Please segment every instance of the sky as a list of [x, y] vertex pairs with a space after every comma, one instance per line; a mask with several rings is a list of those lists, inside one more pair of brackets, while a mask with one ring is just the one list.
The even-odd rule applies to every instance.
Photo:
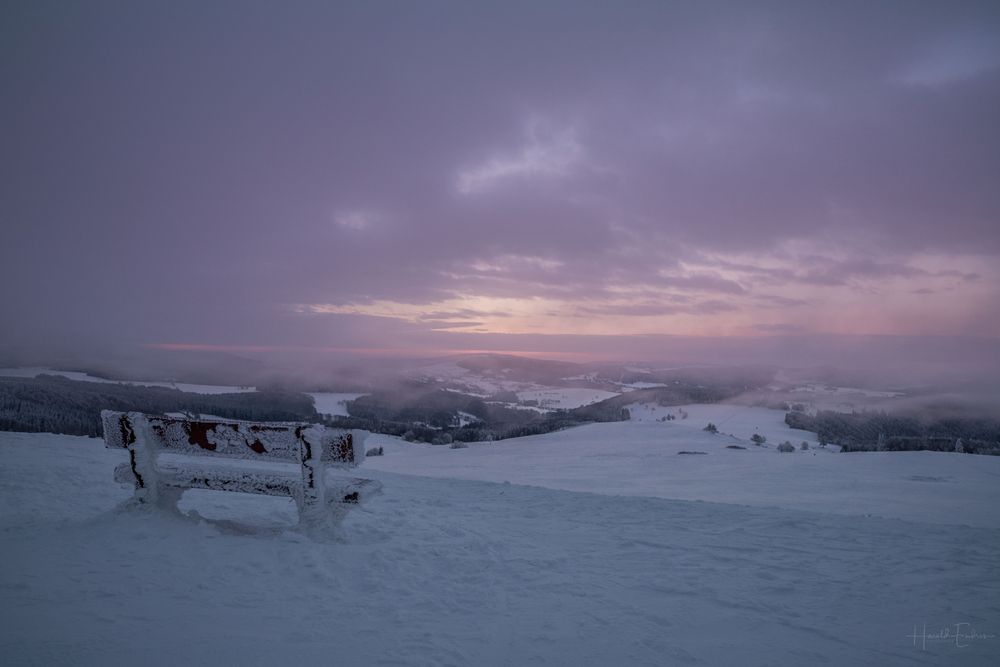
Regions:
[[670, 340], [766, 341], [778, 337], [880, 337], [1000, 340], [1000, 4], [993, 2], [190, 2], [9, 0], [0, 6], [0, 307], [0, 349], [137, 345], [164, 349], [354, 351], [375, 354], [475, 350], [628, 357], [654, 353]]

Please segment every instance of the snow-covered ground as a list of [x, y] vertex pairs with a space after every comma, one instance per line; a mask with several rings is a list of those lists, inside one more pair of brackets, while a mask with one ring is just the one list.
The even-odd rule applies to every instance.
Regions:
[[767, 440], [767, 444], [773, 446], [785, 441], [790, 441], [798, 446], [804, 440], [812, 446], [818, 444], [815, 434], [790, 428], [784, 422], [786, 412], [773, 409], [718, 403], [666, 407], [653, 404], [634, 404], [628, 407], [633, 422], [638, 421], [645, 422], [666, 419], [667, 415], [672, 415], [675, 419], [670, 425], [687, 429], [702, 430], [710, 423], [714, 423], [720, 434], [730, 435], [740, 439], [749, 440], [755, 433], [764, 436]]
[[509, 380], [497, 373], [481, 374], [461, 366], [454, 361], [446, 360], [424, 365], [412, 371], [410, 375], [415, 378], [431, 380], [442, 383], [451, 383], [465, 393], [485, 397], [503, 391], [516, 391], [527, 386], [523, 383]]
[[598, 402], [619, 395], [618, 393], [596, 389], [586, 388], [546, 388], [542, 389], [535, 389], [517, 392], [518, 400], [523, 401], [538, 401], [538, 407], [550, 409], [570, 409]]
[[[205, 519], [119, 509], [130, 492], [111, 481], [112, 468], [125, 457], [96, 440], [69, 436], [0, 433], [0, 654], [5, 665], [218, 665], [330, 664], [385, 665], [991, 665], [1000, 662], [1000, 525], [995, 508], [1000, 498], [1000, 458], [926, 452], [887, 454], [778, 453], [773, 449], [726, 450], [729, 436], [704, 434], [691, 406], [688, 421], [602, 424], [526, 439], [452, 450], [371, 437], [388, 445], [385, 456], [370, 459], [357, 471], [382, 480], [383, 493], [348, 514], [335, 541], [315, 541], [294, 530], [294, 505], [286, 499], [205, 492], [188, 492], [180, 507]], [[772, 425], [758, 415], [749, 419], [772, 441]], [[677, 455], [680, 448], [707, 451], [707, 456]], [[502, 483], [454, 478], [490, 477]], [[734, 432], [750, 424], [733, 419]]]
[[623, 387], [624, 390], [635, 390], [668, 386], [666, 384], [655, 382], [633, 382], [631, 383], [615, 383]]
[[[521, 382], [505, 377], [509, 369], [496, 371], [480, 372], [468, 369], [453, 361], [442, 361], [421, 366], [411, 374], [415, 377], [453, 385], [450, 389], [476, 396], [486, 398], [502, 392], [511, 391], [517, 394], [519, 401], [537, 401], [539, 405], [531, 408], [541, 411], [560, 409], [570, 409], [597, 402], [616, 396], [620, 393], [591, 388], [575, 387], [553, 387], [530, 382]], [[579, 376], [568, 380], [586, 380], [592, 376]], [[506, 403], [507, 407], [526, 407]]]
[[204, 394], [218, 394], [248, 392], [256, 391], [255, 387], [243, 387], [223, 385], [214, 385], [149, 381], [124, 381], [110, 380], [75, 371], [67, 371], [38, 367], [17, 367], [13, 368], [0, 368], [0, 377], [19, 377], [32, 378], [42, 374], [62, 376], [72, 380], [116, 384], [129, 384], [141, 386], [174, 388], [186, 392]]
[[[593, 424], [542, 435], [490, 443], [473, 443], [462, 449], [406, 442], [397, 438], [371, 434], [366, 446], [383, 445], [386, 456], [367, 460], [366, 466], [391, 472], [539, 486], [547, 488], [619, 496], [641, 496], [781, 508], [829, 514], [882, 517], [938, 524], [963, 524], [1000, 529], [1000, 513], [986, 510], [1000, 499], [1000, 458], [935, 452], [860, 453], [840, 455], [835, 448], [819, 448], [814, 434], [786, 427], [781, 411], [726, 405], [682, 406], [690, 417], [661, 423], [645, 417], [633, 405], [631, 422]], [[809, 443], [809, 450], [778, 453], [776, 445], [786, 440]], [[719, 435], [701, 430], [710, 420], [718, 425]], [[763, 447], [749, 440], [755, 432], [768, 439]], [[656, 415], [678, 408], [654, 408]]]
[[318, 413], [333, 416], [347, 416], [346, 402], [358, 398], [364, 394], [354, 393], [340, 393], [318, 392], [309, 394], [314, 400], [315, 408]]
[[813, 383], [795, 387], [788, 391], [799, 392], [810, 394], [818, 394], [834, 396], [859, 396], [869, 398], [892, 398], [906, 395], [903, 392], [893, 391], [874, 390], [850, 387], [839, 387]]

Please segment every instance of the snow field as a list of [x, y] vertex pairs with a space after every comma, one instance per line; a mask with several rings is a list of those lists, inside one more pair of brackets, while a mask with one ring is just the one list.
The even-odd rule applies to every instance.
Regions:
[[[813, 434], [786, 428], [781, 411], [735, 406], [684, 406], [689, 419], [664, 422], [639, 418], [633, 410], [633, 421], [593, 424], [543, 435], [489, 443], [471, 443], [466, 450], [414, 443], [374, 434], [369, 437], [368, 446], [384, 446], [385, 456], [366, 460], [365, 468], [436, 477], [512, 483], [617, 496], [643, 496], [815, 511], [825, 514], [886, 517], [936, 524], [959, 524], [1000, 529], [1000, 513], [986, 510], [1000, 500], [1000, 458], [935, 452], [911, 452], [842, 454], [818, 447]], [[811, 442], [809, 450], [779, 454], [775, 445], [784, 440]], [[743, 439], [701, 430], [708, 421], [715, 421], [720, 430], [744, 433]], [[748, 438], [756, 432], [768, 437], [765, 446], [755, 446]], [[683, 451], [705, 451], [705, 456], [683, 455]], [[746, 447], [740, 450], [727, 448], [731, 445]]]
[[[953, 476], [964, 483], [912, 482], [918, 487], [956, 493], [971, 480], [973, 506], [984, 508], [978, 526], [764, 507], [616, 495], [603, 474], [608, 463], [630, 460], [622, 446], [645, 429], [665, 431], [664, 423], [603, 424], [562, 432], [554, 443], [514, 441], [454, 451], [442, 446], [422, 452], [432, 464], [443, 451], [457, 461], [471, 451], [491, 454], [477, 466], [496, 468], [496, 477], [558, 462], [530, 455], [576, 443], [581, 457], [570, 480], [580, 484], [588, 466], [595, 493], [572, 492], [534, 486], [402, 475], [373, 469], [376, 462], [416, 463], [399, 445], [355, 471], [382, 480], [384, 492], [347, 514], [337, 540], [316, 542], [291, 528], [297, 519], [291, 500], [229, 493], [188, 492], [180, 506], [205, 518], [117, 509], [132, 493], [111, 481], [111, 470], [124, 456], [93, 439], [43, 434], [0, 434], [0, 527], [4, 568], [0, 568], [0, 654], [9, 665], [105, 665], [132, 659], [145, 665], [284, 664], [441, 665], [906, 665], [915, 664], [990, 665], [1000, 659], [1000, 638], [971, 641], [963, 649], [946, 642], [914, 645], [913, 627], [971, 623], [979, 632], [1000, 634], [1000, 532], [989, 510], [999, 497], [992, 458], [949, 454], [934, 457], [938, 476]], [[856, 455], [783, 455], [763, 448], [754, 453], [728, 450], [734, 459], [772, 464], [849, 462], [855, 473], [869, 465]], [[872, 467], [873, 479], [909, 473], [905, 459]], [[770, 489], [772, 502], [786, 494], [798, 503], [801, 490], [785, 484]], [[674, 456], [670, 460], [690, 467], [722, 458]], [[992, 487], [967, 478], [977, 468], [995, 481]], [[834, 507], [852, 494], [846, 489], [828, 499]], [[634, 474], [646, 468], [650, 460], [631, 460]], [[558, 483], [558, 466], [548, 476]]]
[[598, 402], [619, 395], [618, 393], [596, 389], [582, 388], [547, 388], [516, 392], [520, 401], [532, 400], [537, 401], [540, 408], [553, 409], [570, 409]]
[[321, 414], [332, 416], [347, 416], [346, 402], [357, 398], [363, 395], [358, 393], [340, 393], [318, 392], [307, 394], [313, 398], [316, 411]]

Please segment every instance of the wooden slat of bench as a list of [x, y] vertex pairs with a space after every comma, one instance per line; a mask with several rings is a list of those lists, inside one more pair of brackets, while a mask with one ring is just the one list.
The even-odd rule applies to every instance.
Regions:
[[296, 431], [304, 426], [247, 424], [232, 422], [195, 421], [156, 417], [148, 417], [149, 426], [156, 445], [161, 449], [182, 452], [186, 454], [224, 456], [230, 458], [255, 459], [271, 459], [285, 461], [297, 461], [299, 457], [299, 439]]
[[[300, 449], [300, 442], [309, 450], [309, 459], [318, 456], [324, 464], [353, 468], [363, 456], [361, 442], [356, 447], [351, 432], [319, 429], [323, 434], [318, 444], [310, 434], [318, 427], [304, 423], [257, 423], [249, 422], [193, 420], [154, 416], [141, 416], [148, 425], [144, 436], [150, 438], [158, 449], [193, 455], [202, 455], [244, 459], [264, 459], [301, 462], [303, 454]], [[103, 411], [102, 416], [106, 446], [128, 448], [139, 435], [129, 413]]]
[[[158, 480], [160, 484], [175, 488], [195, 488], [242, 492], [267, 495], [280, 495], [294, 497], [300, 483], [298, 471], [286, 473], [276, 473], [259, 471], [190, 466], [161, 466], [158, 471]], [[135, 480], [129, 464], [121, 464], [115, 468], [114, 477], [117, 482], [130, 483]]]
[[[267, 471], [206, 465], [172, 463], [161, 465], [158, 471], [159, 483], [168, 487], [180, 489], [202, 489], [278, 496], [295, 497], [301, 490], [301, 476], [298, 470], [280, 471]], [[357, 503], [381, 487], [380, 483], [371, 479], [335, 477], [326, 479], [327, 497], [333, 502]], [[117, 466], [114, 471], [114, 480], [123, 483], [134, 483], [134, 476], [128, 462]]]

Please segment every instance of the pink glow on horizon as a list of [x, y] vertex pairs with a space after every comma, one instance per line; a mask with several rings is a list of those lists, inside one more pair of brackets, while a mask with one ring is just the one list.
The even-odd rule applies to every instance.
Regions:
[[298, 354], [342, 354], [363, 357], [390, 358], [407, 358], [417, 356], [442, 357], [481, 354], [505, 354], [531, 358], [586, 362], [610, 358], [605, 355], [582, 352], [571, 352], [527, 350], [500, 348], [397, 348], [389, 347], [381, 348], [315, 346], [203, 344], [194, 343], [143, 343], [142, 348], [173, 351], [269, 354], [291, 353]]

